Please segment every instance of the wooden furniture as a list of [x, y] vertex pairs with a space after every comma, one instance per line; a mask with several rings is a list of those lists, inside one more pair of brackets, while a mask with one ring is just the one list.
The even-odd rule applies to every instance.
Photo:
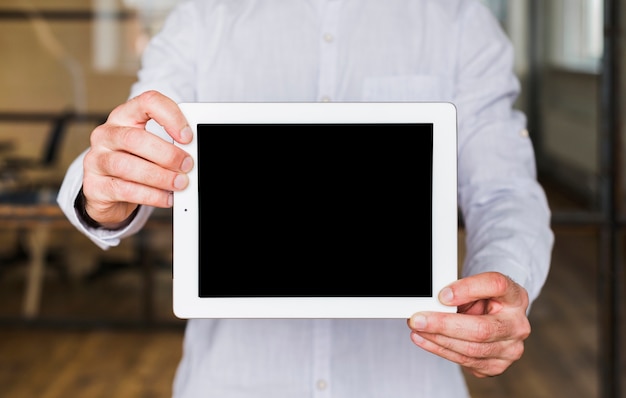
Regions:
[[29, 255], [28, 270], [22, 308], [22, 315], [29, 320], [38, 315], [40, 306], [42, 285], [45, 269], [45, 263], [50, 233], [53, 228], [73, 228], [56, 204], [50, 200], [46, 200], [39, 203], [27, 204], [0, 204], [0, 227], [4, 229], [16, 229], [24, 232], [26, 237], [26, 247]]

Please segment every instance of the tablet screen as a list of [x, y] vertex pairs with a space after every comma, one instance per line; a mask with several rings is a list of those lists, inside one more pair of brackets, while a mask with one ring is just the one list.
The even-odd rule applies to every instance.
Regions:
[[199, 214], [199, 297], [428, 297], [432, 296], [432, 219], [433, 125], [428, 123], [348, 124], [230, 124], [201, 124], [197, 125]]

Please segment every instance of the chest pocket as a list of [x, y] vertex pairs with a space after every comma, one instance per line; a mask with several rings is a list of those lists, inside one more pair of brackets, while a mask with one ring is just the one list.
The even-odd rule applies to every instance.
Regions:
[[363, 87], [363, 99], [367, 102], [398, 102], [441, 101], [452, 102], [454, 97], [455, 89], [452, 79], [445, 79], [439, 76], [425, 75], [412, 75], [408, 76], [396, 76], [374, 77], [366, 78]]

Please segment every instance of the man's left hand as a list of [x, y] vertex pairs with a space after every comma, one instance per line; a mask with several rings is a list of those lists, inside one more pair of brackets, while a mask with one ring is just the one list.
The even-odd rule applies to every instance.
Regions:
[[445, 305], [458, 306], [457, 313], [421, 312], [413, 314], [407, 322], [411, 330], [411, 340], [418, 346], [432, 353], [459, 364], [475, 376], [480, 378], [499, 375], [504, 372], [511, 364], [520, 359], [524, 351], [524, 341], [530, 335], [531, 329], [526, 313], [529, 303], [528, 295], [525, 289], [503, 274], [492, 272], [487, 272], [458, 280], [443, 289], [439, 294], [439, 300]]

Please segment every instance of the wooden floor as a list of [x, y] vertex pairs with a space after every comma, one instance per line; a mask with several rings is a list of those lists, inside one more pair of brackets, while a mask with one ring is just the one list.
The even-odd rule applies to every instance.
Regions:
[[180, 359], [181, 347], [181, 335], [180, 331], [94, 330], [87, 331], [54, 329], [50, 330], [32, 329], [25, 330], [11, 328], [0, 331], [0, 396], [9, 398], [114, 397], [133, 397], [152, 398], [169, 396], [176, 363]]
[[[172, 379], [181, 353], [183, 323], [173, 318], [170, 309], [170, 278], [167, 270], [157, 270], [153, 286], [155, 297], [152, 327], [133, 326], [132, 320], [142, 319], [141, 278], [135, 270], [120, 269], [76, 284], [68, 282], [51, 271], [46, 283], [46, 298], [42, 304], [42, 316], [47, 322], [15, 322], [23, 287], [18, 266], [14, 271], [0, 273], [0, 398], [60, 398], [75, 397], [88, 398], [135, 397], [152, 398], [170, 396]], [[597, 235], [591, 228], [556, 228], [556, 241], [551, 272], [541, 297], [535, 302], [530, 317], [533, 331], [527, 342], [524, 356], [500, 377], [484, 379], [467, 378], [474, 398], [553, 398], [560, 397], [599, 398], [597, 309], [596, 294]]]
[[563, 397], [590, 398], [599, 397], [598, 356], [598, 341], [595, 275], [591, 266], [597, 262], [595, 234], [591, 231], [581, 230], [560, 230], [557, 234], [551, 271], [541, 296], [534, 302], [530, 315], [532, 333], [526, 342], [524, 356], [502, 375], [498, 377], [485, 379], [467, 378], [474, 398], [518, 397], [547, 398]]

